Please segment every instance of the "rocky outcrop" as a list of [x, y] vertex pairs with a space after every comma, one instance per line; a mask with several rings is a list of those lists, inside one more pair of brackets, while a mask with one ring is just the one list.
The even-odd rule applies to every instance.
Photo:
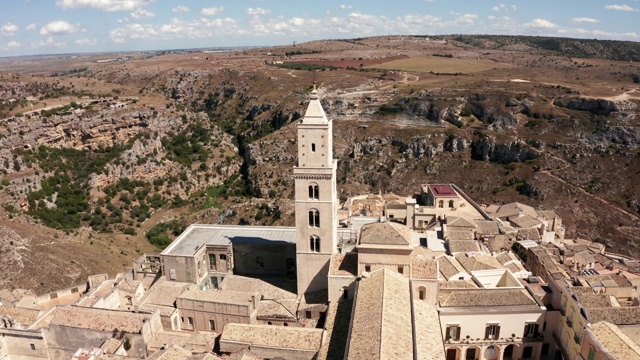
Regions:
[[513, 162], [521, 162], [536, 158], [538, 153], [529, 149], [522, 141], [513, 141], [502, 144], [496, 143], [494, 137], [485, 137], [485, 138], [473, 140], [471, 144], [472, 152], [472, 157], [479, 160], [496, 162], [500, 162], [506, 164]]
[[637, 148], [640, 144], [640, 128], [633, 126], [605, 126], [605, 127], [591, 134], [586, 135], [585, 138], [590, 144], [598, 146], [607, 146], [610, 144], [614, 144], [623, 145], [632, 148]]
[[574, 98], [561, 98], [554, 101], [554, 105], [572, 110], [587, 111], [595, 115], [602, 116], [607, 116], [614, 112], [620, 111], [616, 102], [602, 99], [593, 99], [576, 97]]

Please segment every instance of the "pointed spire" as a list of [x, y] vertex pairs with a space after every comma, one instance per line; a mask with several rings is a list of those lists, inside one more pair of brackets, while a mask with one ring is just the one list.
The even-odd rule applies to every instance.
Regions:
[[313, 90], [311, 91], [309, 99], [310, 99], [305, 115], [303, 119], [303, 123], [327, 123], [328, 121], [325, 113], [319, 100], [319, 95], [314, 80], [313, 86]]

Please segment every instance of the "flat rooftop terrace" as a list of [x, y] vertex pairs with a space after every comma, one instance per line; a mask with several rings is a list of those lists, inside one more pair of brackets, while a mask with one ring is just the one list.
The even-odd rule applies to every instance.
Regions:
[[190, 256], [203, 245], [228, 245], [234, 243], [277, 244], [295, 244], [296, 235], [296, 231], [295, 227], [274, 227], [252, 226], [207, 225], [195, 224], [190, 226], [163, 251], [160, 255]]

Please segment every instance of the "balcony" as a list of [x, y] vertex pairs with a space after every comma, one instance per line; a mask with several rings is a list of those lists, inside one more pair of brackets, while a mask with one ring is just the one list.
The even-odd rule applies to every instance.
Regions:
[[544, 340], [544, 336], [541, 334], [534, 334], [536, 335], [528, 336], [522, 338], [522, 342], [526, 343], [539, 342], [543, 342]]

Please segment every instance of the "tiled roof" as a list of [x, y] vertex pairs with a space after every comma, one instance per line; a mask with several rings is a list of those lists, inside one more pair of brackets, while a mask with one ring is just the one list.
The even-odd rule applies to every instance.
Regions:
[[149, 320], [150, 315], [130, 312], [72, 306], [66, 306], [62, 307], [58, 307], [49, 324], [78, 328], [103, 331], [111, 332], [115, 329], [128, 333], [136, 334], [141, 332], [145, 322]]
[[531, 240], [539, 240], [542, 238], [541, 237], [537, 229], [538, 228], [519, 228], [517, 231], [518, 236], [524, 239]]
[[277, 299], [275, 300], [264, 300], [260, 301], [258, 308], [258, 318], [274, 318], [276, 317], [281, 319], [296, 320], [295, 317], [298, 305], [298, 299]]
[[508, 306], [531, 305], [537, 305], [536, 301], [523, 289], [471, 289], [467, 290], [445, 290], [440, 292], [439, 297], [440, 307], [467, 307], [490, 306]]
[[500, 234], [498, 224], [496, 221], [484, 220], [477, 220], [475, 221], [476, 225], [476, 231], [478, 235], [496, 235]]
[[355, 306], [352, 319], [348, 350], [348, 359], [413, 359], [413, 342], [409, 280], [396, 272], [384, 268], [372, 272], [369, 278], [362, 279], [358, 284]]
[[438, 336], [441, 332], [438, 313], [436, 307], [431, 305], [424, 301], [413, 301], [413, 307], [415, 330], [415, 335], [416, 359], [427, 360], [437, 360], [446, 359], [445, 354], [442, 336]]
[[384, 222], [382, 223], [375, 223], [367, 224], [362, 227], [360, 239], [360, 244], [383, 245], [409, 245], [411, 241], [411, 237], [410, 230], [404, 225], [392, 222]]
[[555, 211], [551, 210], [538, 210], [536, 211], [539, 217], [545, 220], [551, 220], [559, 217], [557, 213]]
[[168, 349], [159, 351], [153, 354], [146, 359], [150, 360], [187, 360], [192, 355], [191, 352], [177, 345], [171, 345]]
[[357, 253], [350, 252], [345, 254], [332, 254], [330, 262], [330, 267], [329, 274], [339, 276], [357, 276], [358, 262]]
[[598, 307], [609, 307], [613, 304], [611, 304], [610, 295], [600, 294], [592, 294], [585, 293], [578, 295], [578, 300], [582, 306], [589, 308]]
[[588, 320], [592, 323], [603, 321], [606, 321], [618, 325], [636, 325], [640, 324], [640, 307], [607, 307], [605, 308], [590, 308], [586, 309]]
[[444, 235], [445, 239], [454, 240], [470, 240], [474, 239], [474, 234], [472, 231], [468, 230], [450, 230], [448, 229], [445, 233]]
[[268, 281], [258, 278], [253, 278], [229, 273], [219, 287], [223, 290], [238, 291], [245, 292], [249, 290], [253, 292], [259, 292], [265, 299], [297, 298], [297, 295], [295, 291], [295, 280], [277, 279], [279, 280], [271, 279]]
[[630, 338], [615, 325], [608, 322], [603, 321], [591, 325], [591, 331], [599, 342], [605, 348], [617, 359], [640, 359], [640, 346]]
[[327, 311], [325, 324], [326, 334], [325, 338], [331, 341], [325, 341], [318, 354], [318, 360], [340, 359], [344, 358], [350, 322], [350, 317], [352, 312], [353, 300], [348, 299], [337, 302], [331, 302]]
[[456, 275], [460, 273], [464, 273], [465, 271], [458, 261], [454, 258], [446, 256], [442, 256], [437, 259], [438, 263], [439, 270], [441, 274], [445, 280], [449, 280], [451, 277]]
[[6, 316], [12, 319], [16, 323], [21, 325], [26, 328], [30, 325], [35, 322], [39, 314], [39, 310], [28, 309], [18, 308], [6, 306], [0, 306], [0, 318]]
[[478, 241], [474, 240], [454, 240], [446, 242], [450, 253], [454, 255], [458, 253], [476, 252], [480, 252], [480, 247]]
[[537, 226], [541, 224], [541, 222], [533, 217], [528, 215], [522, 215], [524, 216], [509, 217], [509, 221], [517, 226], [521, 228], [526, 228], [533, 227]]
[[516, 202], [511, 203], [507, 204], [500, 206], [500, 207], [495, 214], [495, 216], [501, 218], [506, 217], [517, 216], [521, 214], [525, 214], [533, 217], [537, 216], [537, 213], [533, 207]]
[[471, 280], [452, 280], [448, 281], [444, 281], [439, 283], [440, 290], [441, 289], [454, 289], [461, 288], [459, 289], [466, 288], [478, 288], [477, 284]]
[[256, 347], [270, 347], [284, 349], [291, 349], [312, 351], [316, 351], [320, 348], [323, 330], [315, 328], [289, 327], [274, 326], [268, 325], [256, 325], [233, 323], [229, 323], [224, 328], [220, 341], [223, 342], [237, 342], [246, 343]]
[[468, 256], [464, 254], [456, 255], [456, 258], [463, 267], [468, 272], [480, 270], [484, 270], [499, 269], [504, 267], [497, 260], [490, 255], [480, 254], [475, 254], [471, 256]]
[[475, 228], [476, 226], [475, 221], [471, 219], [467, 219], [460, 217], [449, 216], [446, 221], [447, 227], [462, 228]]
[[437, 260], [423, 256], [412, 256], [412, 263], [411, 267], [412, 271], [411, 277], [414, 279], [437, 279], [438, 275], [437, 264]]

